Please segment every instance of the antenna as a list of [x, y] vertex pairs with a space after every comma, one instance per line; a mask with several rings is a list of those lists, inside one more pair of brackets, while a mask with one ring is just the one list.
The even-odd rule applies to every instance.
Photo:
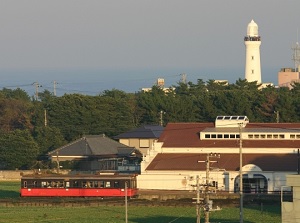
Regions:
[[293, 52], [292, 59], [294, 61], [294, 65], [295, 71], [298, 71], [300, 64], [300, 48], [298, 40], [298, 28], [297, 30], [297, 39], [296, 43], [292, 48]]
[[55, 97], [56, 95], [56, 87], [57, 83], [54, 79], [53, 84], [53, 93]]
[[179, 74], [181, 75], [181, 82], [185, 84], [186, 84], [186, 77], [187, 77], [186, 73]]

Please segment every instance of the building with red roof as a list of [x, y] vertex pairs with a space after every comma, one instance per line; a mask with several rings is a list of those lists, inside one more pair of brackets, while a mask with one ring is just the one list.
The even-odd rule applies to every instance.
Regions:
[[[242, 156], [242, 164], [243, 186], [244, 192], [259, 193], [267, 193], [280, 190], [281, 186], [285, 185], [286, 175], [298, 173], [300, 141], [300, 123], [249, 123], [247, 116], [217, 116], [215, 123], [169, 123], [165, 128], [152, 150], [149, 150], [141, 165], [142, 172], [138, 179], [139, 188], [154, 189], [192, 190], [197, 176], [200, 178], [200, 183], [204, 183], [206, 179], [206, 163], [208, 159], [211, 162], [209, 167], [209, 182], [218, 190], [233, 192], [239, 190], [239, 184], [240, 156]], [[219, 155], [214, 157], [214, 154]]]

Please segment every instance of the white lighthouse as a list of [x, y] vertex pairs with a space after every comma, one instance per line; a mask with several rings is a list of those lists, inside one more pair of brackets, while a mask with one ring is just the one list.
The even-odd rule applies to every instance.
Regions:
[[258, 35], [258, 26], [253, 20], [248, 24], [247, 31], [247, 37], [246, 35], [244, 39], [246, 50], [246, 55], [245, 74], [245, 78], [248, 82], [252, 82], [257, 81], [258, 84], [261, 84], [261, 75], [260, 54], [261, 37]]

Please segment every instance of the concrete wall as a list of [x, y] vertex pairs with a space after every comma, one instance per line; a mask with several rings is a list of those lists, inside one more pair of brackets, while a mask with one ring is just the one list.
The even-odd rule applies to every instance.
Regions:
[[289, 223], [291, 222], [296, 223], [300, 223], [300, 175], [288, 175], [287, 178], [287, 186], [289, 186], [293, 187], [293, 201], [291, 202], [282, 202], [282, 223]]
[[[24, 170], [22, 171], [18, 170], [14, 171], [10, 170], [0, 170], [0, 181], [20, 181], [22, 175], [33, 174], [34, 172], [34, 170]], [[62, 174], [66, 174], [70, 172], [67, 170], [62, 170], [60, 171]]]

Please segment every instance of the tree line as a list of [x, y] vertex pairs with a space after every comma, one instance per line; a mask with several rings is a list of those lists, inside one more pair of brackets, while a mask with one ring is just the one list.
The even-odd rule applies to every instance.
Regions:
[[233, 84], [211, 80], [205, 82], [200, 79], [195, 83], [190, 82], [186, 83], [179, 82], [165, 91], [158, 86], [153, 86], [151, 91], [147, 92], [129, 93], [115, 89], [103, 91], [101, 94], [94, 96], [78, 94], [68, 94], [58, 97], [46, 90], [40, 94], [38, 99], [31, 97], [23, 90], [19, 88], [14, 90], [3, 88], [0, 92], [0, 169], [30, 169], [44, 156], [50, 151], [85, 135], [98, 135], [103, 134], [112, 137], [145, 124], [158, 124], [162, 122], [164, 126], [169, 122], [213, 122], [218, 115], [246, 115], [251, 122], [300, 122], [300, 83], [294, 83], [292, 90], [270, 86], [263, 88], [255, 82], [250, 82], [240, 79]]

